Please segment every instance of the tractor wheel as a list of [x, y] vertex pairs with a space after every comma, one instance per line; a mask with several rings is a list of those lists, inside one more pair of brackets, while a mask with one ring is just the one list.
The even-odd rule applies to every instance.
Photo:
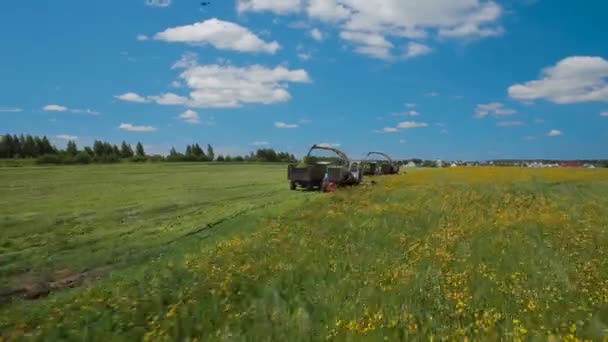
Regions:
[[294, 182], [290, 182], [290, 190], [296, 190], [297, 184]]

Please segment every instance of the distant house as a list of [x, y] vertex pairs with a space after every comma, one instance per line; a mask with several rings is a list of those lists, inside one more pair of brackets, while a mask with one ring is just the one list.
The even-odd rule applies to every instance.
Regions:
[[415, 168], [417, 167], [416, 163], [415, 163], [412, 161], [408, 162], [405, 166], [407, 168]]
[[453, 163], [449, 166], [453, 168], [455, 167], [457, 167], [459, 166], [455, 163]]
[[436, 163], [436, 167], [441, 168], [443, 167], [443, 162], [441, 160], [437, 160]]

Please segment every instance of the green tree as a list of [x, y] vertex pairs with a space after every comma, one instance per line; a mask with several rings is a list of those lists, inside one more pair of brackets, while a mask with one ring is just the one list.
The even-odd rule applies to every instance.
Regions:
[[9, 158], [9, 147], [8, 143], [7, 138], [9, 135], [4, 135], [0, 136], [0, 158]]
[[211, 161], [213, 161], [215, 158], [215, 156], [213, 148], [209, 143], [207, 146], [207, 158]]
[[94, 155], [97, 157], [100, 157], [104, 155], [105, 153], [104, 145], [103, 142], [96, 140], [95, 139], [93, 146]]
[[140, 157], [144, 157], [146, 156], [145, 151], [143, 146], [139, 141], [136, 146], [136, 156]]
[[130, 145], [123, 141], [121, 145], [121, 147], [120, 154], [122, 158], [130, 158], [134, 156], [134, 153]]
[[46, 154], [53, 154], [57, 153], [57, 152], [54, 146], [52, 146], [50, 142], [46, 136], [43, 136], [40, 142], [40, 145], [41, 155]]
[[23, 151], [24, 157], [37, 157], [38, 154], [34, 138], [30, 135], [28, 134], [25, 139], [25, 141]]
[[71, 140], [70, 140], [67, 142], [66, 153], [71, 156], [75, 156], [78, 154], [78, 150], [77, 146], [75, 142]]
[[224, 161], [224, 157], [222, 155], [218, 155], [217, 160], [218, 162], [222, 162]]

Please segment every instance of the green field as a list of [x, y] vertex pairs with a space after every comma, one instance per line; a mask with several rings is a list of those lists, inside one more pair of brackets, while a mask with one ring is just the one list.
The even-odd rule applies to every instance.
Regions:
[[378, 179], [378, 184], [343, 190], [329, 195], [288, 191], [284, 165], [127, 164], [106, 166], [0, 168], [2, 225], [0, 251], [0, 271], [4, 293], [39, 294], [42, 298], [27, 300], [6, 296], [0, 310], [0, 335], [7, 339], [30, 338], [109, 341], [126, 340], [327, 340], [394, 340], [463, 339], [491, 340], [607, 338], [608, 330], [608, 170], [560, 169], [476, 168], [424, 170]]

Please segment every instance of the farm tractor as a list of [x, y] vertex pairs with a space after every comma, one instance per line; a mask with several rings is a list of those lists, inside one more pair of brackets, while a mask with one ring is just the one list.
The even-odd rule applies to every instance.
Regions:
[[[387, 175], [398, 174], [399, 168], [387, 154], [380, 152], [370, 152], [367, 154], [367, 158], [364, 164], [363, 171], [365, 175]], [[385, 159], [383, 161], [370, 158], [375, 155], [381, 156]]]
[[[299, 187], [310, 191], [316, 189], [325, 192], [333, 192], [340, 186], [361, 184], [362, 178], [362, 172], [360, 168], [360, 163], [351, 161], [345, 153], [335, 148], [323, 145], [314, 144], [310, 149], [307, 155], [304, 159], [304, 165], [288, 165], [288, 179], [290, 183], [290, 189], [295, 190]], [[311, 155], [314, 150], [323, 150], [332, 152], [337, 156], [330, 158], [322, 158]]]

